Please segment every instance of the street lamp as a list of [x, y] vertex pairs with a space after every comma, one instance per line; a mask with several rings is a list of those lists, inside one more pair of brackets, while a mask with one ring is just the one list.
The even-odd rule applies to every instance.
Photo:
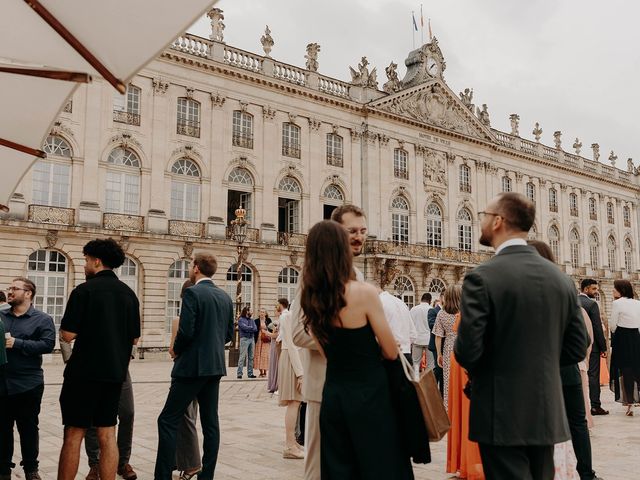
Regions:
[[232, 235], [237, 244], [237, 248], [238, 260], [236, 266], [236, 273], [237, 279], [235, 304], [236, 312], [236, 318], [234, 328], [234, 336], [232, 344], [229, 350], [229, 367], [234, 367], [238, 365], [239, 359], [239, 334], [237, 324], [242, 308], [242, 276], [243, 258], [246, 247], [244, 244], [247, 236], [248, 223], [245, 219], [246, 211], [241, 205], [235, 212], [236, 218], [231, 222], [232, 230]]

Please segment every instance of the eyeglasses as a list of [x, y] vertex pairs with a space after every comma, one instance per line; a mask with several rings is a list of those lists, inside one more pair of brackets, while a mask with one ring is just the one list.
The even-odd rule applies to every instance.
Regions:
[[501, 216], [500, 214], [492, 212], [485, 211], [481, 211], [477, 213], [480, 219], [481, 218], [488, 215], [495, 216]]
[[9, 287], [5, 289], [5, 291], [9, 292], [18, 291], [16, 290], [23, 291], [30, 291], [30, 290], [22, 288], [16, 287]]

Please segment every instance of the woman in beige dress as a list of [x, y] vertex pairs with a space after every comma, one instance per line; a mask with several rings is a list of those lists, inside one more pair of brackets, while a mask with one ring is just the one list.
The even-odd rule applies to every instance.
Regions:
[[259, 319], [255, 321], [257, 324], [259, 320], [259, 328], [255, 345], [254, 364], [254, 369], [259, 370], [259, 377], [263, 378], [267, 376], [267, 371], [269, 368], [269, 360], [271, 344], [271, 336], [268, 327], [268, 323], [272, 323], [269, 318], [265, 309], [259, 309]]

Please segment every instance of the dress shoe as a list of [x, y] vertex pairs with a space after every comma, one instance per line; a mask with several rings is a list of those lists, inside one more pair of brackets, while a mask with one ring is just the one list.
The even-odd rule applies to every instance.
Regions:
[[42, 480], [39, 474], [38, 470], [36, 470], [29, 472], [25, 472], [25, 476], [26, 480]]
[[605, 410], [601, 407], [597, 407], [595, 408], [591, 408], [591, 414], [594, 415], [608, 415], [609, 413], [609, 411]]
[[252, 374], [253, 375], [248, 375], [248, 378], [254, 379], [257, 378], [256, 376]]
[[118, 469], [117, 473], [125, 480], [137, 480], [137, 475], [130, 464], [127, 463], [120, 467]]
[[304, 459], [305, 457], [304, 451], [302, 451], [294, 447], [288, 447], [283, 450], [283, 458], [286, 459]]
[[100, 480], [99, 469], [98, 465], [92, 465], [94, 466], [90, 466], [90, 470], [85, 478], [85, 480]]

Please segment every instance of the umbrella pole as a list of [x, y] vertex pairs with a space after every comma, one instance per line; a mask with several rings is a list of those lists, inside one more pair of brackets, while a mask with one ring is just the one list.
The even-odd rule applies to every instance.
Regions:
[[126, 93], [126, 87], [122, 81], [114, 76], [73, 34], [61, 23], [37, 0], [24, 0], [50, 27], [54, 30], [96, 70], [100, 73], [100, 75], [122, 94]]
[[80, 83], [89, 83], [91, 80], [91, 76], [85, 73], [43, 69], [23, 68], [0, 66], [0, 73], [6, 73], [45, 78], [56, 80], [68, 81]]
[[41, 158], [46, 158], [47, 156], [45, 152], [13, 142], [0, 138], [0, 146], [2, 146], [16, 150], [29, 155], [35, 156]]

